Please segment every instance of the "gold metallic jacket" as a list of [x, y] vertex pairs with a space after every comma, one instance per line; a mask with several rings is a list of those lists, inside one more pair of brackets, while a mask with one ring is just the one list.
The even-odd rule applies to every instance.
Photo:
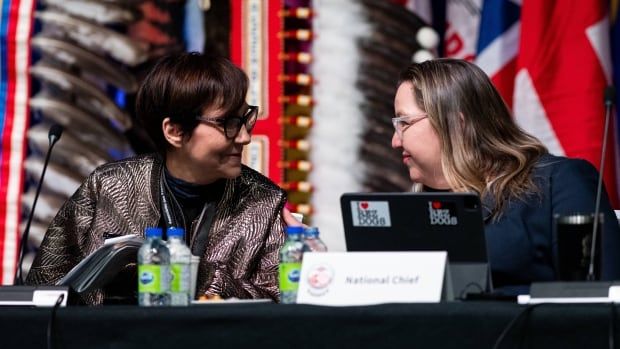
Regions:
[[[79, 262], [102, 245], [107, 235], [112, 234], [122, 235], [131, 234], [144, 236], [145, 227], [158, 226], [160, 219], [160, 209], [159, 190], [162, 162], [158, 156], [151, 154], [136, 157], [104, 165], [96, 169], [62, 207], [50, 225], [28, 275], [26, 284], [54, 284]], [[223, 297], [254, 298], [271, 298], [278, 301], [279, 296], [277, 276], [280, 248], [284, 241], [284, 222], [281, 216], [281, 210], [285, 202], [285, 193], [268, 179], [250, 168], [243, 166], [240, 177], [226, 181], [223, 196], [217, 206], [216, 213], [209, 231], [206, 250], [200, 261], [197, 282], [197, 295], [208, 294], [217, 294]], [[98, 290], [82, 296], [87, 304], [101, 304], [105, 296], [105, 290]]]

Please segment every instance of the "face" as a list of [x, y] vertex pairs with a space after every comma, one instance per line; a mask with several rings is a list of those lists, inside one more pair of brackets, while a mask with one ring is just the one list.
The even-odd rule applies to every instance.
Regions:
[[[214, 122], [204, 122], [200, 121], [190, 137], [184, 137], [181, 143], [168, 152], [166, 162], [169, 171], [176, 177], [194, 183], [207, 184], [223, 178], [228, 179], [234, 178], [240, 175], [241, 167], [242, 148], [250, 142], [251, 137], [246, 127], [242, 126], [238, 134], [233, 139], [228, 139], [225, 135], [223, 126]], [[224, 118], [223, 111], [216, 108], [207, 108], [202, 114], [212, 119]], [[240, 115], [247, 110], [247, 104], [237, 113]]]
[[402, 118], [397, 127], [403, 132], [395, 132], [392, 138], [392, 147], [401, 151], [403, 162], [408, 168], [410, 177], [414, 182], [438, 189], [445, 189], [449, 187], [443, 175], [441, 164], [441, 148], [439, 139], [426, 114], [416, 103], [413, 92], [413, 83], [404, 81], [399, 87], [396, 94], [394, 103], [395, 111], [395, 117]]

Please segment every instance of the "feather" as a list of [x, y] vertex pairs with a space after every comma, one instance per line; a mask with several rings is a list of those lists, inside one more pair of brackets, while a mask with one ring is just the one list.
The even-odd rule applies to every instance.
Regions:
[[365, 13], [368, 17], [369, 22], [375, 25], [385, 25], [400, 26], [400, 33], [405, 33], [408, 31], [415, 33], [417, 28], [421, 28], [427, 24], [419, 17], [411, 11], [407, 11], [404, 7], [394, 4], [389, 1], [365, 0], [358, 0], [364, 5]]
[[[42, 186], [48, 190], [64, 197], [65, 198], [69, 198], [80, 185], [84, 178], [84, 177], [57, 164], [49, 162], [44, 180]], [[42, 158], [35, 156], [29, 156], [24, 163], [24, 167], [28, 175], [38, 182], [40, 179], [44, 164], [44, 160]]]
[[81, 95], [92, 106], [91, 110], [98, 112], [120, 131], [125, 131], [133, 125], [130, 116], [123, 111], [104, 93], [98, 88], [89, 82], [67, 72], [52, 66], [49, 62], [40, 61], [31, 68], [31, 74], [42, 81], [53, 85], [65, 92]]
[[359, 78], [355, 85], [365, 94], [366, 100], [362, 105], [365, 121], [362, 136], [364, 140], [360, 149], [360, 158], [365, 162], [364, 185], [370, 191], [408, 191], [412, 184], [398, 151], [393, 150], [390, 141], [394, 131], [389, 117], [393, 114], [393, 102], [399, 72], [409, 64], [413, 55], [420, 47], [414, 35], [425, 23], [412, 13], [393, 3], [382, 1], [360, 0], [363, 5], [365, 18], [371, 23], [371, 34], [357, 41], [361, 58]]
[[392, 71], [399, 71], [404, 68], [402, 66], [403, 62], [409, 63], [411, 58], [411, 53], [393, 52], [390, 48], [375, 41], [370, 38], [359, 39], [357, 44], [360, 52], [362, 62], [365, 62], [369, 64], [374, 64], [381, 71], [386, 73], [385, 69], [388, 69]]
[[110, 29], [75, 18], [63, 13], [50, 10], [44, 11], [37, 11], [34, 16], [43, 23], [44, 27], [43, 32], [47, 34], [53, 33], [67, 39], [74, 41], [81, 46], [102, 55], [108, 55], [120, 62], [131, 66], [135, 66], [146, 61], [149, 57], [148, 48], [148, 44], [133, 40], [127, 36]]
[[33, 111], [39, 112], [47, 119], [62, 125], [68, 130], [78, 131], [80, 132], [73, 132], [74, 136], [89, 146], [100, 149], [105, 152], [113, 159], [120, 159], [133, 155], [134, 153], [125, 137], [109, 125], [107, 121], [102, 119], [64, 101], [53, 97], [43, 91], [30, 99], [29, 105]]
[[[46, 222], [33, 221], [30, 226], [28, 242], [29, 245], [36, 247], [40, 246], [43, 239], [46, 231], [49, 224]], [[22, 222], [20, 225], [20, 231], [25, 231], [26, 222]], [[26, 259], [24, 256], [24, 271], [26, 271], [26, 267], [30, 265], [31, 261], [26, 266]], [[34, 258], [35, 253], [32, 253], [32, 258]]]
[[112, 24], [126, 24], [135, 21], [138, 16], [137, 11], [129, 7], [123, 6], [119, 4], [100, 2], [76, 0], [42, 0], [42, 4], [46, 5], [55, 10], [59, 10], [72, 16], [79, 17], [101, 24], [109, 25]]
[[113, 64], [108, 60], [72, 43], [54, 38], [41, 35], [37, 35], [31, 41], [32, 47], [41, 53], [45, 56], [53, 57], [56, 60], [84, 71], [99, 77], [109, 83], [118, 87], [126, 92], [131, 93], [136, 92], [138, 88], [138, 82], [134, 76], [119, 64]]
[[309, 159], [314, 165], [313, 171], [309, 174], [309, 181], [318, 187], [312, 196], [312, 206], [318, 208], [311, 222], [327, 233], [323, 237], [331, 252], [345, 250], [345, 243], [342, 231], [343, 227], [341, 215], [334, 212], [340, 212], [339, 197], [343, 192], [353, 192], [362, 190], [364, 186], [362, 180], [365, 162], [360, 159], [358, 150], [363, 140], [360, 136], [363, 131], [363, 117], [358, 106], [364, 101], [364, 94], [353, 87], [358, 76], [357, 67], [360, 61], [356, 46], [357, 39], [368, 36], [371, 27], [363, 20], [363, 9], [358, 1], [348, 0], [319, 0], [313, 2], [313, 9], [318, 14], [313, 20], [313, 31], [317, 34], [312, 44], [312, 55], [317, 58], [311, 66], [311, 74], [318, 82], [313, 88], [312, 93], [317, 102], [312, 112], [313, 124], [309, 137], [312, 148]]
[[[66, 200], [54, 194], [42, 192], [39, 197], [36, 208], [34, 212], [34, 219], [41, 222], [51, 222], [54, 217], [64, 202]], [[23, 214], [29, 214], [34, 200], [35, 192], [35, 188], [31, 188], [22, 195], [22, 205], [24, 209]]]
[[[107, 155], [94, 148], [89, 147], [73, 136], [68, 129], [63, 135], [61, 140], [55, 145], [51, 160], [57, 163], [66, 165], [77, 172], [84, 177], [88, 176], [96, 167], [112, 160]], [[27, 137], [31, 148], [41, 154], [45, 154], [49, 146], [48, 135], [49, 125], [41, 123], [30, 128], [27, 133]]]

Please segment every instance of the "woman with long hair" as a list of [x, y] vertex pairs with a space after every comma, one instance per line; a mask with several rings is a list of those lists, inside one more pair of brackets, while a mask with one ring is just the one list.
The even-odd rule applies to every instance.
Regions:
[[[557, 214], [586, 213], [594, 212], [598, 173], [592, 165], [584, 160], [572, 159], [551, 155], [541, 142], [521, 129], [514, 121], [505, 103], [484, 72], [475, 65], [462, 60], [439, 59], [411, 65], [401, 73], [395, 100], [394, 134], [391, 145], [402, 152], [403, 162], [408, 168], [414, 191], [436, 191], [475, 192], [480, 196], [483, 206], [487, 244], [494, 286], [507, 289], [511, 287], [528, 285], [535, 281], [548, 281], [558, 279], [554, 267], [555, 243], [553, 239], [553, 216]], [[620, 229], [606, 193], [602, 193], [601, 212], [605, 214], [603, 234], [602, 279], [620, 279]]]

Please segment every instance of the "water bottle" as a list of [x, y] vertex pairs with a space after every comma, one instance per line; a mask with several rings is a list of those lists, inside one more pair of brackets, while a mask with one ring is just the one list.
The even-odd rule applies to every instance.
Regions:
[[304, 230], [303, 251], [306, 252], [327, 252], [327, 247], [324, 243], [319, 237], [319, 232], [318, 228], [314, 227], [309, 227]]
[[193, 295], [190, 295], [190, 276], [191, 254], [190, 250], [184, 242], [184, 228], [171, 227], [167, 229], [168, 243], [168, 247], [170, 251], [170, 263], [171, 273], [170, 290], [171, 306], [188, 306]]
[[146, 240], [138, 252], [138, 302], [140, 306], [170, 306], [169, 286], [170, 278], [170, 272], [169, 268], [170, 262], [170, 255], [169, 250], [162, 238], [162, 228], [146, 228], [145, 233]]
[[296, 303], [297, 293], [299, 284], [301, 265], [303, 254], [303, 244], [301, 237], [304, 228], [300, 226], [290, 226], [286, 228], [287, 238], [283, 246], [280, 250], [279, 278], [280, 298], [280, 302], [285, 304]]

